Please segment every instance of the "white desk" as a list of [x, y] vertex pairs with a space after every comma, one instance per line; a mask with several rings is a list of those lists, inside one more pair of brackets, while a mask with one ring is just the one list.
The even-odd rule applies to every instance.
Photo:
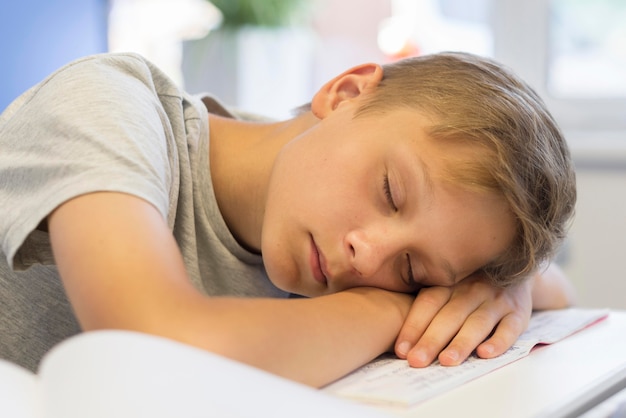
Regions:
[[626, 312], [612, 311], [608, 318], [555, 344], [536, 348], [526, 357], [437, 397], [407, 409], [383, 409], [394, 416], [409, 417], [504, 417], [508, 418], [549, 417], [575, 417], [620, 390], [626, 387]]

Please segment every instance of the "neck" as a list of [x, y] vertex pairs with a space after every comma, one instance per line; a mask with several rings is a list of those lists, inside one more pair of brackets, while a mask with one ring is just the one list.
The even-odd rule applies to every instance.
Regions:
[[231, 232], [240, 244], [251, 251], [260, 253], [263, 218], [269, 180], [276, 157], [284, 145], [313, 125], [318, 121], [311, 113], [305, 113], [293, 119], [274, 123], [247, 122], [213, 115], [209, 115], [210, 139], [210, 156], [211, 174], [218, 206]]

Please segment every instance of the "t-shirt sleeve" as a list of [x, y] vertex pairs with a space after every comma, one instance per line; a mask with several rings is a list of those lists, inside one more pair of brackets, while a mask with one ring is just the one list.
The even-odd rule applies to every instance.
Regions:
[[80, 195], [100, 191], [111, 191], [127, 193], [140, 197], [153, 205], [167, 218], [172, 182], [171, 153], [175, 152], [169, 120], [160, 100], [162, 92], [156, 84], [150, 66], [137, 55], [95, 56], [78, 61], [60, 70], [26, 93], [0, 117], [0, 235], [2, 250], [9, 264], [16, 270], [24, 269], [36, 262], [41, 262], [33, 252], [46, 253], [45, 239], [36, 228], [54, 209], [66, 201]]

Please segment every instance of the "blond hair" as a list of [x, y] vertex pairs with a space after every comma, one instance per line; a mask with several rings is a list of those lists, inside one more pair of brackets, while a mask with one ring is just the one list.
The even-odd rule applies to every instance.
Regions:
[[517, 233], [508, 251], [481, 269], [496, 285], [506, 286], [523, 280], [554, 255], [565, 236], [574, 211], [576, 197], [575, 174], [566, 142], [559, 128], [543, 102], [534, 90], [509, 70], [492, 60], [465, 53], [441, 53], [402, 60], [383, 66], [383, 80], [365, 100], [355, 116], [402, 107], [418, 110], [432, 117], [434, 122], [428, 133], [435, 140], [472, 144], [481, 156], [449, 170], [450, 179], [464, 186], [496, 192], [506, 200], [516, 220]]

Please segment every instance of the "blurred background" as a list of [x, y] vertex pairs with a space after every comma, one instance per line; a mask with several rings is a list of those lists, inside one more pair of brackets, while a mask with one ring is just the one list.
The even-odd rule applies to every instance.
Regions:
[[462, 50], [493, 57], [513, 68], [540, 93], [566, 133], [574, 155], [579, 191], [576, 219], [558, 260], [578, 288], [580, 306], [626, 308], [626, 0], [213, 0], [21, 0], [0, 5], [0, 112], [17, 96], [61, 66], [80, 56], [109, 51], [138, 51], [161, 67], [172, 79], [191, 93], [210, 92], [230, 106], [276, 118], [289, 117], [291, 109], [309, 101], [313, 93], [326, 81], [351, 66], [368, 61], [387, 62], [404, 57], [446, 50]]

